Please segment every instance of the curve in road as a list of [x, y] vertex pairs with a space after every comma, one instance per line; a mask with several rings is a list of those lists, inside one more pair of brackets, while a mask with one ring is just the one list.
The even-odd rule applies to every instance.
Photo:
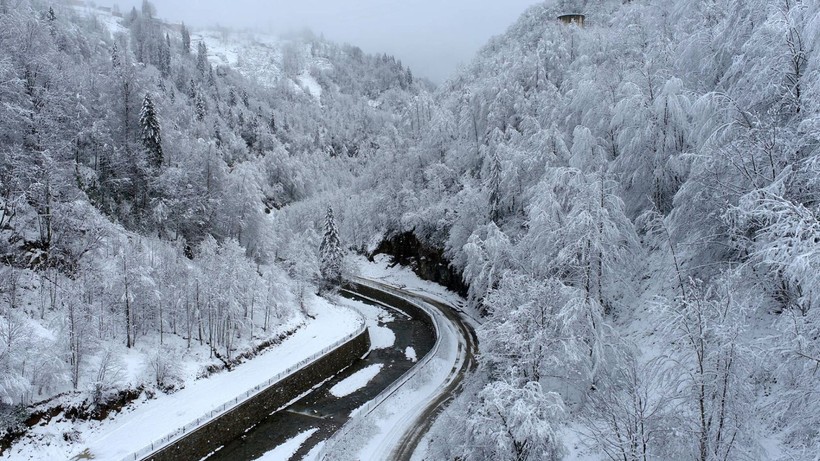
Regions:
[[[414, 366], [414, 362], [406, 357], [405, 348], [410, 345], [420, 354], [424, 354], [433, 347], [437, 337], [430, 330], [428, 320], [414, 318], [399, 310], [394, 312], [393, 319], [381, 325], [391, 329], [396, 338], [392, 347], [372, 349], [366, 357], [356, 362], [347, 369], [330, 378], [289, 406], [272, 414], [248, 429], [242, 437], [226, 444], [209, 457], [208, 461], [228, 461], [256, 459], [284, 443], [289, 439], [305, 432], [315, 430], [290, 459], [301, 459], [313, 446], [330, 437], [348, 420], [351, 412], [371, 400]], [[329, 392], [333, 386], [361, 369], [376, 364], [382, 365], [382, 370], [365, 387], [344, 397], [336, 397]], [[391, 311], [392, 307], [369, 299], [356, 292], [355, 287], [340, 290], [342, 296]]]
[[[468, 372], [475, 368], [478, 342], [473, 327], [457, 308], [441, 300], [409, 291], [375, 280], [357, 278], [342, 293], [366, 302], [373, 301], [400, 311], [408, 308], [407, 302], [422, 306], [439, 330], [450, 336], [456, 336], [457, 350], [453, 360], [445, 366], [451, 367], [441, 383], [436, 383], [435, 392], [418, 401], [422, 404], [382, 437], [379, 459], [410, 461], [419, 444], [447, 403], [457, 395]], [[320, 441], [329, 437], [324, 453], [331, 454], [334, 446], [345, 445], [345, 429], [363, 419], [383, 403], [388, 403], [395, 390], [390, 391], [391, 382], [373, 383], [376, 387], [345, 399], [328, 399], [327, 388], [378, 357], [371, 356], [327, 382], [292, 406], [274, 414], [248, 431], [243, 438], [227, 445], [212, 455], [209, 461], [220, 460], [253, 459], [283, 443], [285, 439], [313, 427], [318, 429], [291, 458], [300, 459]], [[368, 411], [361, 412], [349, 422], [347, 416], [352, 409], [363, 405], [363, 399], [368, 393], [375, 402]], [[420, 360], [419, 365], [405, 370], [401, 376], [394, 374], [392, 380], [401, 381], [423, 368], [429, 361]], [[437, 344], [443, 339], [440, 334], [433, 339]], [[387, 391], [388, 395], [375, 395], [383, 389]], [[385, 349], [378, 354], [393, 354]], [[432, 351], [439, 350], [434, 345]]]
[[[367, 442], [376, 447], [367, 453], [380, 459], [399, 460], [410, 460], [418, 445], [446, 404], [459, 392], [464, 378], [469, 371], [475, 368], [478, 342], [473, 328], [468, 320], [454, 307], [441, 300], [373, 280], [357, 278], [353, 281], [372, 290], [380, 291], [385, 295], [384, 300], [398, 298], [422, 307], [432, 318], [441, 334], [432, 353], [437, 353], [439, 344], [443, 339], [448, 341], [449, 352], [445, 346], [440, 358], [446, 358], [450, 370], [436, 386], [434, 392], [425, 396], [417, 401], [421, 406], [412, 409], [402, 408], [398, 401], [395, 408], [399, 415], [394, 427]], [[333, 437], [328, 443], [319, 459], [332, 459], [340, 456], [339, 453], [351, 450], [352, 440], [357, 437], [355, 427], [373, 424], [371, 414], [383, 403], [390, 407], [390, 396], [365, 412], [358, 415]], [[408, 374], [418, 373], [423, 364], [411, 370]], [[452, 353], [453, 346], [452, 341], [457, 341], [457, 352]], [[346, 456], [356, 455], [346, 452]]]

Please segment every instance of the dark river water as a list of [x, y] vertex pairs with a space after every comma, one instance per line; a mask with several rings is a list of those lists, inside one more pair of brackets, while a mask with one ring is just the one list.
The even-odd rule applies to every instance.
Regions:
[[[365, 359], [361, 359], [289, 407], [271, 415], [251, 428], [240, 438], [228, 443], [210, 457], [207, 461], [229, 461], [254, 460], [299, 434], [312, 429], [318, 429], [301, 447], [291, 459], [299, 460], [318, 443], [328, 438], [348, 420], [350, 412], [372, 399], [415, 364], [406, 357], [405, 350], [409, 345], [415, 349], [417, 358], [421, 358], [433, 347], [435, 340], [434, 334], [426, 324], [397, 311], [388, 309], [395, 320], [382, 324], [391, 329], [395, 335], [395, 344], [390, 348], [372, 350]], [[331, 395], [329, 391], [335, 384], [362, 369], [375, 364], [383, 364], [381, 371], [367, 386], [341, 398]], [[371, 304], [365, 300], [343, 292], [344, 296]]]

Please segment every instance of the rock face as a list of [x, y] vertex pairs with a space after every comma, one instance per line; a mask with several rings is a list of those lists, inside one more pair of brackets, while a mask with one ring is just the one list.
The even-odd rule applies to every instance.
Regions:
[[199, 428], [183, 438], [143, 459], [158, 461], [188, 459], [201, 459], [222, 445], [241, 436], [246, 430], [312, 387], [350, 365], [364, 355], [370, 348], [369, 332], [365, 330], [362, 334], [294, 374], [287, 377], [221, 416]]
[[418, 240], [412, 232], [404, 232], [383, 241], [373, 254], [386, 254], [393, 257], [394, 262], [411, 267], [420, 278], [440, 284], [463, 296], [467, 295], [468, 288], [463, 281], [462, 274], [451, 266], [449, 261], [444, 257], [443, 250], [430, 246]]

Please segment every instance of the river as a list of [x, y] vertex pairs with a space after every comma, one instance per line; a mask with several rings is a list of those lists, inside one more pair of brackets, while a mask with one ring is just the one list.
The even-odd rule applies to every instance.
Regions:
[[[317, 429], [290, 459], [300, 459], [317, 444], [328, 438], [348, 420], [352, 411], [372, 399], [414, 365], [414, 361], [407, 357], [406, 348], [413, 347], [416, 357], [421, 358], [433, 347], [436, 338], [426, 322], [407, 316], [404, 312], [378, 305], [344, 290], [341, 295], [390, 312], [393, 320], [379, 324], [390, 329], [395, 336], [395, 343], [388, 348], [371, 350], [367, 357], [358, 361], [288, 407], [271, 415], [251, 428], [241, 437], [225, 445], [209, 457], [208, 461], [236, 461], [257, 459], [292, 438], [312, 429]], [[367, 367], [382, 364], [381, 371], [363, 388], [343, 397], [336, 397], [330, 393], [330, 389], [342, 380]]]

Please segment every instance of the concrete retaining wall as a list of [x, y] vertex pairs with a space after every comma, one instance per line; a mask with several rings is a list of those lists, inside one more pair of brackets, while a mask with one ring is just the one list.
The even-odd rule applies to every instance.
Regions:
[[145, 460], [166, 461], [175, 461], [183, 459], [201, 459], [222, 445], [241, 436], [247, 429], [308, 390], [350, 365], [369, 351], [370, 347], [369, 331], [365, 331], [340, 347], [297, 372], [281, 380], [252, 398], [159, 451], [143, 459]]

